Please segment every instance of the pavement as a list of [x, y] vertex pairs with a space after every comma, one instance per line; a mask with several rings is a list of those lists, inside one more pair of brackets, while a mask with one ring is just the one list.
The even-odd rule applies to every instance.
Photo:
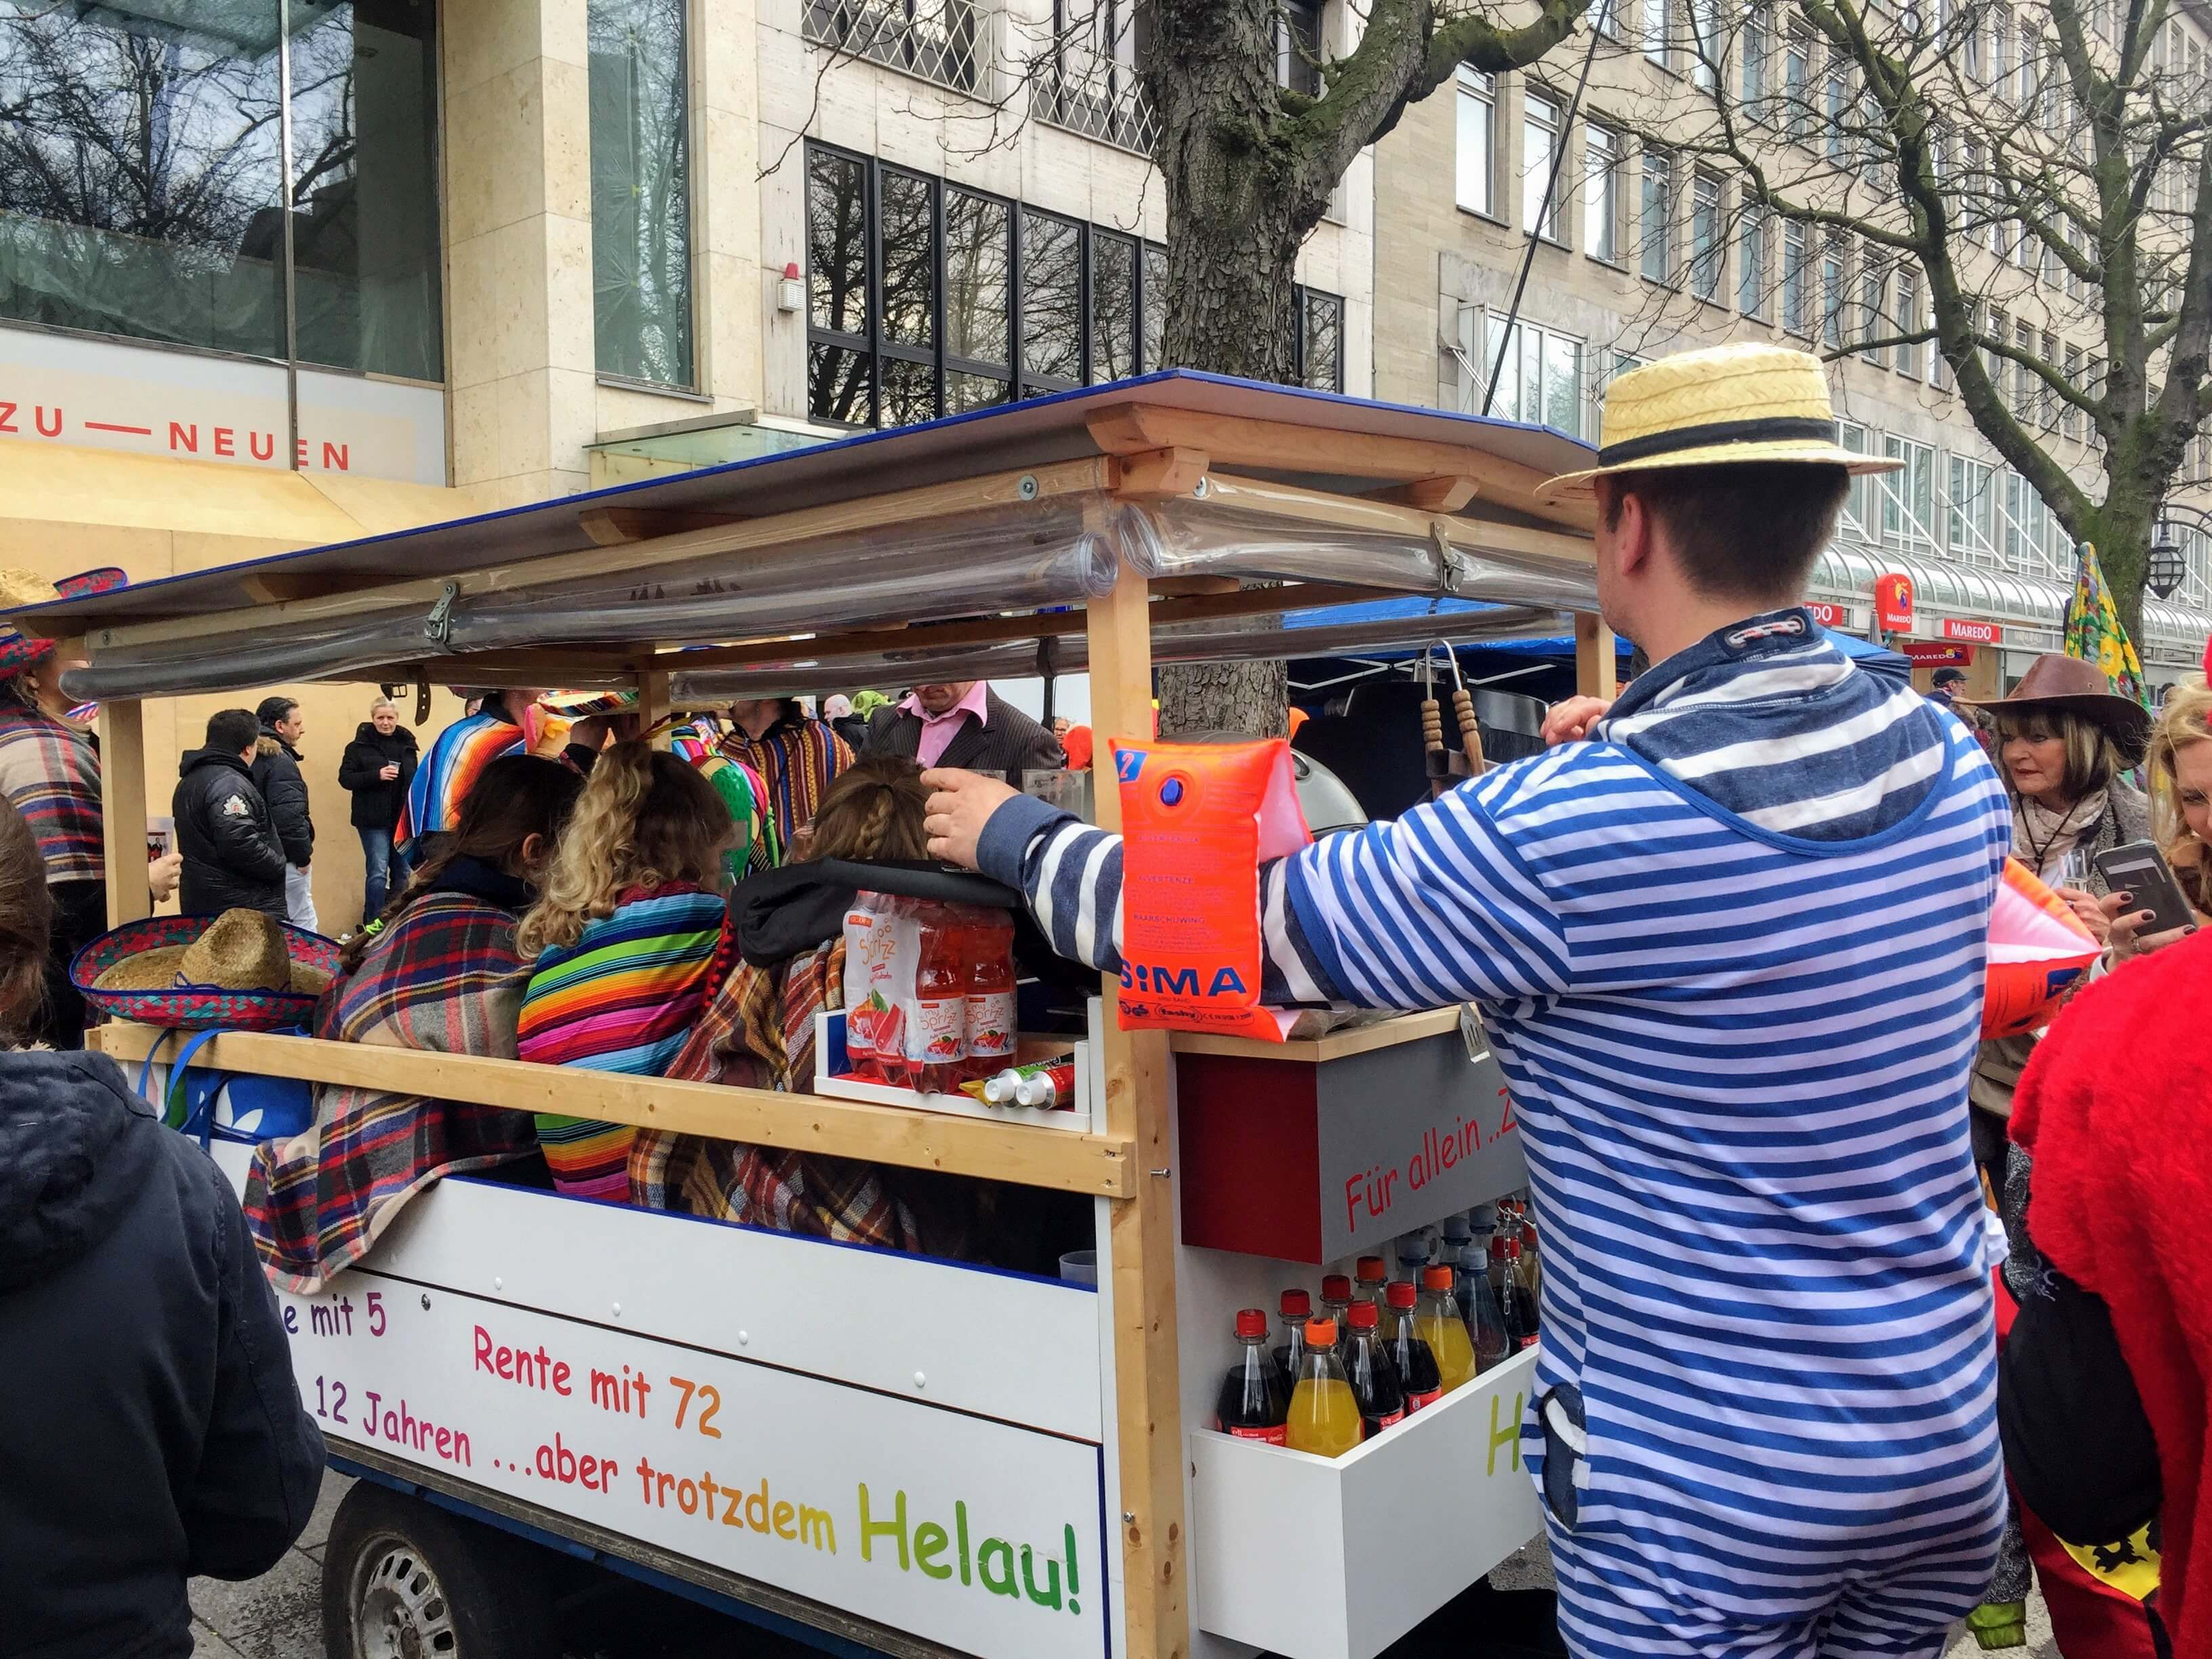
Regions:
[[[236, 1583], [199, 1578], [191, 1584], [196, 1659], [324, 1659], [320, 1618], [320, 1578], [331, 1518], [352, 1480], [327, 1473], [313, 1515], [303, 1535], [274, 1570], [257, 1579]], [[812, 1650], [746, 1626], [743, 1643], [733, 1643], [734, 1621], [611, 1576], [583, 1592], [574, 1617], [562, 1620], [574, 1643], [558, 1659], [726, 1659], [734, 1652], [748, 1659], [799, 1659]], [[1499, 1592], [1552, 1589], [1554, 1581], [1548, 1548], [1540, 1536], [1492, 1570], [1490, 1583]], [[2008, 1659], [2061, 1659], [2041, 1598], [2030, 1597], [2027, 1647], [2008, 1650]], [[1965, 1659], [1979, 1652], [1963, 1630], [1949, 1643], [1943, 1659]], [[1462, 1632], [1452, 1644], [1455, 1651], [1472, 1655]]]

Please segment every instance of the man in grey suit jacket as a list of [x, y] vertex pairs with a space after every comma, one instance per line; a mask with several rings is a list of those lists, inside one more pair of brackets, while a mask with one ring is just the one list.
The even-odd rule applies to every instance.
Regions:
[[992, 692], [985, 681], [918, 684], [896, 705], [878, 709], [867, 723], [867, 753], [898, 755], [916, 759], [925, 767], [939, 766], [1005, 773], [1065, 766], [1066, 756], [1050, 732]]

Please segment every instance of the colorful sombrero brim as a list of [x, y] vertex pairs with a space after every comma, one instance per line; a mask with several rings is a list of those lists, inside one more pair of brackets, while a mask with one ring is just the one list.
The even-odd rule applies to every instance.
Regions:
[[[43, 659], [56, 648], [57, 640], [28, 637], [15, 629], [0, 627], [0, 677], [13, 674]], [[54, 603], [112, 591], [127, 584], [127, 574], [118, 567], [102, 567], [61, 578], [54, 583], [54, 599], [43, 602]]]
[[217, 918], [197, 915], [151, 917], [125, 924], [90, 941], [77, 952], [70, 965], [71, 981], [89, 1005], [108, 1017], [171, 1029], [281, 1030], [309, 1023], [320, 992], [302, 988], [327, 982], [339, 969], [338, 942], [286, 923], [283, 924], [293, 981], [289, 990], [233, 990], [215, 987], [165, 985], [149, 988], [102, 988], [100, 981], [129, 959], [155, 955], [154, 973], [166, 964], [172, 979], [185, 949]]
[[[1839, 466], [1852, 477], [1880, 475], [1903, 470], [1904, 459], [1873, 456], [1840, 447], [1829, 437], [1814, 438], [1782, 438], [1748, 441], [1720, 441], [1609, 460], [1612, 450], [1600, 450], [1600, 466], [1555, 477], [1537, 486], [1534, 499], [1547, 504], [1570, 499], [1587, 499], [1594, 495], [1593, 481], [1601, 477], [1686, 467], [1771, 463]], [[1831, 434], [1833, 422], [1820, 422]]]

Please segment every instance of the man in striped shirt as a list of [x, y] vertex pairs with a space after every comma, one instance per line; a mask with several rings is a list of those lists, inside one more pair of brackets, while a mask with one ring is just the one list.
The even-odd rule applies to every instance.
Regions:
[[[1261, 867], [1266, 1000], [1404, 1009], [1477, 1002], [1513, 1090], [1546, 1244], [1540, 1358], [1522, 1444], [1546, 1504], [1565, 1638], [1577, 1656], [1930, 1656], [1980, 1596], [2002, 1528], [2004, 1494], [1994, 1418], [1993, 1243], [1970, 1158], [1965, 1091], [1978, 1033], [1989, 910], [2008, 839], [2003, 792], [1971, 733], [1907, 688], [1854, 667], [1797, 602], [1855, 470], [1884, 465], [1837, 448], [1819, 364], [1778, 347], [1732, 346], [1666, 359], [1613, 382], [1597, 469], [1552, 484], [1595, 494], [1600, 608], [1656, 665], [1611, 705], [1578, 697], [1553, 711], [1547, 752], [1498, 769], [1404, 815]], [[932, 773], [931, 851], [1019, 885], [1055, 947], [1111, 972], [1119, 966], [1121, 842], [984, 779]]]

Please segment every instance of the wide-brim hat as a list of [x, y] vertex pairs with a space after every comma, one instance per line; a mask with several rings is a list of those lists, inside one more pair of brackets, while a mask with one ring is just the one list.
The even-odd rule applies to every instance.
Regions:
[[91, 1006], [111, 1017], [172, 1029], [280, 1030], [306, 1024], [340, 964], [338, 942], [252, 910], [234, 909], [216, 916], [151, 917], [125, 924], [86, 944], [71, 961], [71, 982]]
[[1624, 472], [1753, 463], [1788, 463], [1838, 467], [1855, 477], [1899, 471], [1905, 463], [1845, 449], [1839, 445], [1826, 374], [1819, 360], [1808, 353], [1758, 343], [1741, 343], [1683, 353], [1631, 370], [1613, 380], [1605, 392], [1597, 466], [1553, 477], [1537, 487], [1535, 499], [1545, 503], [1590, 497], [1595, 478]]
[[2113, 692], [2104, 672], [2094, 664], [2059, 652], [2040, 655], [2009, 694], [2001, 698], [1958, 697], [1957, 702], [1999, 714], [2040, 709], [2073, 712], [2106, 728], [2132, 764], [2141, 761], [2147, 749], [2153, 722], [2151, 713], [2135, 700]]
[[[0, 617], [40, 605], [106, 592], [126, 585], [127, 574], [120, 568], [105, 566], [52, 580], [21, 568], [0, 568]], [[56, 640], [30, 637], [4, 623], [0, 623], [0, 677], [10, 676], [43, 659], [56, 649]]]

